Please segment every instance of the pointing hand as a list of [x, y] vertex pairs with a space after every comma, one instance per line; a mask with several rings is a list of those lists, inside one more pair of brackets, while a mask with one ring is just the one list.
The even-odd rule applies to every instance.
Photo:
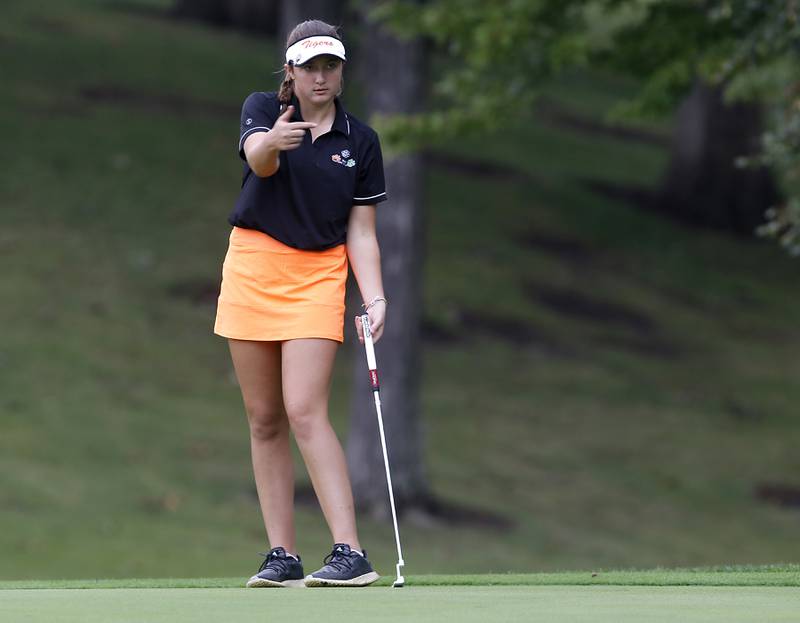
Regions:
[[307, 122], [292, 122], [291, 120], [294, 110], [294, 105], [289, 105], [284, 113], [280, 115], [274, 124], [271, 132], [275, 147], [280, 150], [292, 150], [298, 148], [301, 144], [305, 134], [308, 129], [316, 127], [317, 123]]

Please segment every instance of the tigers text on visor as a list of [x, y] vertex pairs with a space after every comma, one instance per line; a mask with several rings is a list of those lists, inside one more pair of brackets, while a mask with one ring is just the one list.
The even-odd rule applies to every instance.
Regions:
[[343, 43], [334, 37], [326, 36], [311, 36], [300, 40], [291, 45], [286, 51], [286, 60], [287, 64], [301, 65], [305, 63], [316, 56], [326, 54], [332, 55], [346, 61], [345, 50]]

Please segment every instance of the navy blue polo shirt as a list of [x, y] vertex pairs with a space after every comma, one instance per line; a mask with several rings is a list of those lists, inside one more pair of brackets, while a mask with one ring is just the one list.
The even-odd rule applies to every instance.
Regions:
[[[269, 132], [280, 113], [280, 103], [275, 92], [254, 92], [245, 99], [242, 109], [239, 154], [244, 163], [241, 192], [227, 221], [232, 225], [261, 231], [290, 246], [301, 249], [322, 250], [346, 242], [348, 220], [352, 206], [377, 204], [387, 199], [381, 150], [378, 136], [374, 130], [345, 111], [338, 97], [335, 98], [336, 115], [331, 130], [312, 142], [310, 131], [306, 131], [302, 144], [297, 149], [279, 152], [280, 166], [276, 173], [266, 178], [258, 177], [247, 164], [243, 148], [245, 139], [254, 132]], [[294, 115], [291, 121], [303, 121], [298, 100], [293, 95]]]

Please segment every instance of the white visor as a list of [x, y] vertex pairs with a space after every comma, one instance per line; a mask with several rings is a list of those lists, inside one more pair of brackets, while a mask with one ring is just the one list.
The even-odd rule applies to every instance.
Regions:
[[338, 39], [328, 36], [312, 36], [300, 40], [291, 45], [286, 51], [286, 60], [287, 64], [301, 65], [305, 63], [313, 57], [325, 54], [329, 54], [346, 61], [345, 50], [343, 43]]

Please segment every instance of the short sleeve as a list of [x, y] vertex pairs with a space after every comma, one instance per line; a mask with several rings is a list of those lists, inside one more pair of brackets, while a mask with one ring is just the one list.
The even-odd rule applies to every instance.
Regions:
[[353, 200], [353, 205], [369, 205], [378, 203], [388, 199], [385, 189], [385, 184], [382, 154], [378, 135], [372, 130], [360, 158]]
[[271, 129], [279, 113], [279, 104], [275, 95], [262, 92], [256, 92], [249, 95], [245, 100], [242, 107], [240, 126], [240, 136], [238, 145], [239, 155], [241, 159], [246, 161], [244, 150], [245, 139], [250, 135], [256, 132], [266, 132]]

